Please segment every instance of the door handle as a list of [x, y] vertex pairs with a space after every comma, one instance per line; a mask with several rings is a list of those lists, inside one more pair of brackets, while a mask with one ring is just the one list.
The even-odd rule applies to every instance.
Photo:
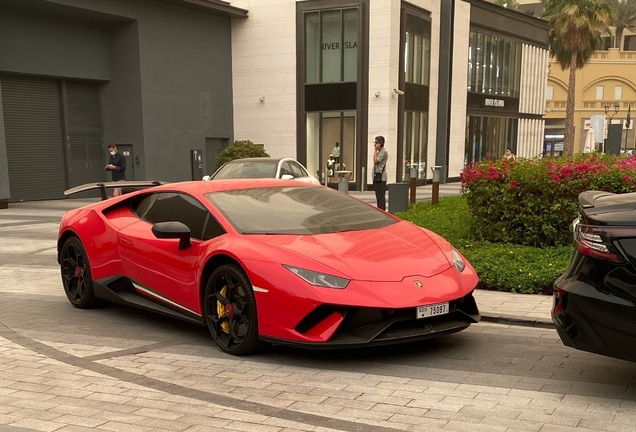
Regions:
[[92, 171], [92, 162], [88, 163], [90, 164], [90, 168]]
[[88, 170], [88, 162], [85, 162], [85, 170]]
[[133, 245], [133, 241], [125, 237], [120, 237], [119, 239], [122, 245], [128, 246], [132, 247]]

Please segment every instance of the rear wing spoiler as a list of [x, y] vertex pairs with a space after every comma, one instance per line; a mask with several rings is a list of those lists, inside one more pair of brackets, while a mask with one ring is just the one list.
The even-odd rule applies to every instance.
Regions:
[[614, 193], [601, 191], [592, 190], [590, 191], [585, 191], [579, 194], [578, 199], [580, 206], [584, 209], [595, 208], [595, 201], [599, 198], [608, 196], [615, 195]]
[[99, 189], [101, 192], [101, 199], [105, 201], [108, 197], [106, 191], [108, 189], [124, 188], [127, 189], [143, 189], [158, 186], [169, 182], [157, 181], [119, 181], [117, 182], [112, 182], [90, 183], [78, 186], [64, 191], [64, 195], [67, 196], [87, 191]]

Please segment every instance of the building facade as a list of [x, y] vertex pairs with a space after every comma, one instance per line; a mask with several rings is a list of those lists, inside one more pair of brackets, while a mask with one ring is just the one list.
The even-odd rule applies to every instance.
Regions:
[[194, 2], [183, 0], [36, 0], [30, 1], [0, 0], [0, 208], [13, 201], [62, 198], [64, 189], [80, 184], [110, 179], [105, 170], [107, 143], [115, 143], [127, 156], [127, 179], [157, 179], [171, 181], [191, 179], [201, 164], [232, 138], [233, 111], [231, 33], [231, 18], [245, 19], [248, 12], [220, 1]]
[[547, 26], [545, 22], [490, 3], [471, 1], [471, 31], [469, 39], [468, 92], [468, 101], [465, 162], [469, 163], [487, 158], [496, 159], [502, 156], [509, 146], [516, 155], [523, 157], [536, 157], [541, 153], [544, 124], [543, 120], [545, 91], [542, 86], [547, 80], [549, 54], [547, 40]]
[[[107, 143], [116, 143], [128, 158], [128, 179], [154, 179], [170, 181], [197, 179], [212, 168], [217, 154], [233, 139], [248, 139], [263, 145], [270, 155], [296, 157], [324, 183], [334, 185], [340, 177], [348, 179], [351, 189], [369, 188], [371, 183], [373, 137], [384, 135], [389, 156], [388, 183], [407, 181], [413, 174], [421, 184], [432, 179], [432, 166], [443, 166], [443, 178], [457, 179], [465, 165], [484, 158], [500, 158], [508, 146], [522, 156], [534, 156], [542, 146], [548, 25], [544, 21], [479, 0], [304, 0], [209, 0], [203, 1], [181, 0], [0, 0], [0, 207], [11, 201], [61, 198], [65, 189], [79, 184], [110, 179], [104, 169]], [[326, 169], [329, 155], [339, 155], [333, 176]]]
[[[603, 136], [607, 136], [607, 125], [611, 123], [623, 124], [621, 143], [621, 149], [635, 149], [635, 138], [633, 120], [636, 113], [636, 51], [624, 51], [617, 48], [611, 48], [595, 52], [587, 65], [576, 71], [575, 82], [575, 107], [574, 118], [575, 132], [573, 153], [582, 152], [585, 147], [585, 141], [593, 116], [605, 116]], [[546, 94], [546, 125], [544, 141], [544, 154], [552, 156], [562, 154], [569, 71], [561, 69], [558, 63], [551, 60]], [[632, 122], [626, 129], [626, 118], [631, 106], [634, 110], [631, 114]], [[597, 138], [596, 149], [601, 148], [601, 142]]]
[[[541, 152], [543, 132], [544, 95], [547, 72], [547, 25], [544, 21], [479, 0], [455, 1], [451, 18], [443, 6], [452, 3], [432, 0], [414, 0], [407, 3], [391, 0], [310, 0], [304, 1], [234, 0], [231, 5], [250, 10], [250, 19], [232, 21], [235, 137], [264, 144], [267, 151], [274, 156], [295, 156], [325, 183], [335, 183], [338, 177], [324, 172], [329, 158], [338, 142], [341, 166], [355, 190], [371, 185], [373, 138], [378, 135], [384, 136], [389, 154], [388, 183], [407, 181], [414, 173], [420, 183], [431, 180], [431, 166], [445, 165], [447, 177], [457, 179], [465, 164], [488, 157], [499, 159], [509, 145], [521, 155], [535, 155]], [[444, 19], [453, 25], [441, 25]]]

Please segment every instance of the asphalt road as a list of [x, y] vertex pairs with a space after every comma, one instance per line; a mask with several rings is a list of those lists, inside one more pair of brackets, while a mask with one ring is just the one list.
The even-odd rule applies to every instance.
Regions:
[[93, 310], [75, 310], [64, 297], [55, 256], [56, 229], [63, 210], [83, 201], [14, 204], [9, 210], [0, 210], [0, 432], [32, 430], [53, 431], [237, 431], [398, 431], [636, 431], [635, 364], [564, 348], [553, 330], [480, 323], [461, 333], [423, 343], [372, 349], [320, 352], [274, 347], [254, 356], [239, 358], [226, 355], [216, 348], [204, 328], [117, 305]]

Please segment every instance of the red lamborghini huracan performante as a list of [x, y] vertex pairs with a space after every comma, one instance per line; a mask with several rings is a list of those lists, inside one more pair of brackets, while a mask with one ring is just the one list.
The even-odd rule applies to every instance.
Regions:
[[205, 325], [220, 348], [230, 354], [243, 355], [256, 351], [262, 342], [320, 349], [377, 345], [420, 340], [460, 331], [481, 318], [473, 294], [479, 277], [462, 255], [440, 236], [395, 217], [353, 197], [322, 186], [286, 180], [254, 179], [162, 184], [158, 182], [122, 182], [85, 185], [67, 191], [67, 195], [100, 187], [104, 198], [108, 187], [144, 188], [67, 212], [61, 222], [58, 241], [58, 255], [65, 294], [76, 308], [89, 308], [103, 301], [122, 303]]

